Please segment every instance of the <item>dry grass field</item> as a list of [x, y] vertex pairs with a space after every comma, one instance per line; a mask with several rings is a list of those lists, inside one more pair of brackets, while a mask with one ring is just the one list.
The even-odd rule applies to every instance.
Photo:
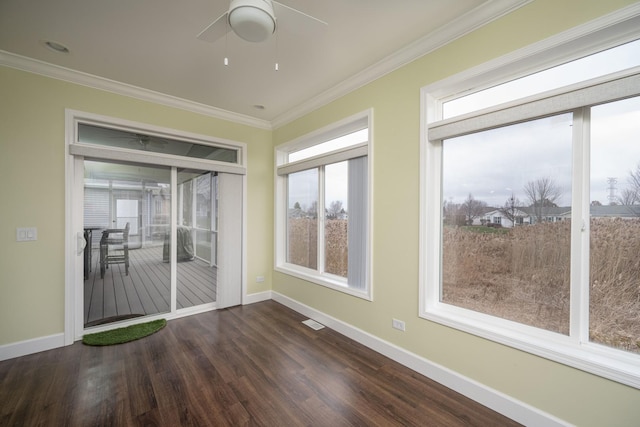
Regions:
[[[563, 334], [569, 334], [570, 272], [570, 221], [517, 227], [513, 229], [495, 229], [484, 227], [444, 227], [443, 275], [443, 301], [484, 313]], [[591, 219], [590, 288], [590, 336], [592, 341], [626, 350], [640, 353], [640, 219]], [[289, 223], [289, 262], [315, 269], [317, 248], [317, 220], [308, 218], [290, 218]], [[328, 220], [326, 227], [326, 271], [346, 277], [347, 271], [347, 220]]]
[[[570, 223], [566, 221], [505, 229], [488, 229], [477, 227], [445, 227], [444, 233], [443, 276], [446, 280], [443, 287], [443, 301], [503, 318], [565, 334], [569, 333]], [[627, 220], [617, 219], [593, 219], [591, 224], [590, 287], [590, 336], [592, 341], [634, 352], [640, 352], [640, 219]]]
[[325, 271], [343, 277], [347, 277], [348, 267], [348, 232], [347, 228], [348, 224], [348, 220], [333, 219], [325, 221]]
[[[317, 220], [309, 218], [289, 218], [288, 223], [289, 230], [288, 253], [288, 262], [314, 269], [317, 269]], [[325, 271], [342, 277], [347, 277], [348, 265], [348, 257], [347, 220], [332, 219], [325, 222]]]
[[[444, 233], [443, 270], [443, 301], [477, 311], [560, 333], [569, 334], [569, 222], [552, 224], [542, 224], [512, 229], [489, 229], [470, 227], [445, 227]], [[482, 233], [474, 230], [487, 230]]]
[[591, 220], [591, 257], [590, 261], [591, 279], [590, 294], [591, 302], [590, 313], [592, 325], [590, 333], [592, 340], [636, 352], [640, 352], [640, 219], [628, 220], [618, 219], [614, 220]]
[[317, 270], [317, 220], [309, 218], [288, 218], [288, 247], [287, 262]]

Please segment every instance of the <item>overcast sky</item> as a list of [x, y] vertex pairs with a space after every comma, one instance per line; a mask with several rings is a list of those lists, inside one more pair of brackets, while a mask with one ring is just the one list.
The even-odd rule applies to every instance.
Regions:
[[[566, 206], [571, 203], [571, 186], [572, 126], [570, 113], [558, 116], [452, 139], [445, 141], [443, 160], [443, 197], [446, 202], [461, 203], [471, 194], [477, 199], [495, 207], [503, 206], [512, 193], [525, 205], [530, 203], [524, 194], [523, 187], [527, 182], [549, 177], [562, 189], [562, 198], [555, 203]], [[640, 163], [640, 100], [634, 98], [592, 108], [590, 185], [591, 199], [605, 204], [609, 203], [608, 178], [617, 178], [614, 196], [619, 196], [628, 185], [629, 174]], [[623, 46], [539, 73], [526, 79], [522, 79], [445, 104], [445, 117], [449, 117], [599, 76], [640, 65], [640, 40]]]
[[[460, 204], [471, 194], [478, 200], [484, 201], [490, 206], [498, 207], [503, 206], [512, 193], [525, 205], [531, 204], [524, 194], [523, 188], [527, 182], [549, 177], [562, 189], [562, 198], [555, 203], [567, 207], [571, 201], [571, 175], [572, 137], [571, 114], [562, 115], [457, 138], [446, 141], [444, 146], [443, 191], [444, 200]], [[625, 100], [592, 108], [591, 159], [591, 199], [608, 205], [609, 186], [607, 178], [617, 178], [615, 195], [619, 196], [624, 188], [628, 188], [628, 176], [640, 162], [640, 97]]]
[[[302, 210], [307, 210], [313, 203], [318, 201], [318, 186], [317, 182], [318, 178], [317, 169], [313, 169], [292, 174], [290, 174], [288, 183], [289, 189], [288, 207], [293, 208], [295, 203], [299, 203]], [[325, 207], [328, 208], [332, 202], [337, 201], [342, 202], [342, 206], [347, 212], [348, 206], [348, 161], [337, 163], [325, 166]]]
[[591, 174], [591, 199], [599, 201], [604, 204], [608, 204], [607, 177], [617, 178], [616, 196], [620, 195], [622, 190], [629, 187], [629, 176], [631, 171], [635, 171], [640, 162], [640, 97], [629, 99], [592, 108]]
[[503, 206], [512, 193], [524, 204], [528, 204], [522, 189], [528, 181], [544, 178], [551, 178], [562, 191], [562, 198], [555, 203], [562, 205], [569, 203], [571, 198], [571, 122], [569, 113], [564, 115], [543, 119], [452, 139], [445, 141], [443, 152], [443, 197], [447, 202], [462, 203], [471, 193], [476, 200], [484, 201], [490, 206], [498, 207]]

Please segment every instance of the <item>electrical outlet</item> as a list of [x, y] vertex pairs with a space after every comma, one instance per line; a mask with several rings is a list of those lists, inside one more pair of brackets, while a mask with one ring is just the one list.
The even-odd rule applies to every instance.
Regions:
[[392, 319], [392, 327], [401, 331], [405, 331], [405, 322], [397, 319]]
[[264, 276], [257, 276], [256, 278], [256, 282], [260, 283], [264, 282], [265, 279]]

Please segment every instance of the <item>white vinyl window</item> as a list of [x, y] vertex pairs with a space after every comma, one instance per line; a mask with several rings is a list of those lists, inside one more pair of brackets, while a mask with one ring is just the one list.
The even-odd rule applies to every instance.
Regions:
[[276, 270], [341, 291], [365, 298], [370, 299], [369, 273], [370, 175], [370, 112], [366, 112], [276, 147]]
[[[536, 58], [550, 68], [540, 73], [531, 56], [525, 59], [533, 71], [530, 75], [521, 75], [522, 63], [515, 60], [496, 71], [487, 63], [484, 69], [488, 84], [479, 84], [475, 71], [472, 83], [458, 77], [423, 88], [421, 240], [421, 317], [450, 326], [640, 388], [640, 269], [637, 262], [640, 249], [640, 84], [640, 31], [635, 17], [621, 24], [636, 28], [634, 41], [626, 31], [616, 46], [595, 47], [591, 42], [584, 58], [555, 58], [558, 68], [550, 67], [549, 58], [566, 48], [561, 42]], [[497, 106], [488, 100], [505, 89], [513, 96]], [[588, 77], [566, 71], [584, 62], [589, 64]], [[544, 76], [561, 77], [562, 84], [549, 83]], [[520, 70], [517, 81], [508, 75], [508, 69]], [[503, 74], [503, 85], [495, 81], [496, 74]], [[485, 87], [471, 94], [469, 87]], [[520, 85], [525, 98], [518, 97]], [[602, 30], [611, 33], [611, 27]]]

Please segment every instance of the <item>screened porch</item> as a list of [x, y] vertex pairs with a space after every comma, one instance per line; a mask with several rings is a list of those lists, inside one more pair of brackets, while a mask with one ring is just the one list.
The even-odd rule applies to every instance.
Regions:
[[212, 172], [179, 170], [176, 191], [171, 192], [169, 171], [165, 168], [107, 163], [85, 160], [84, 211], [84, 224], [86, 245], [84, 257], [84, 325], [89, 327], [140, 316], [171, 312], [171, 200], [173, 196], [177, 201], [175, 257], [176, 261], [176, 308], [180, 309], [216, 302], [217, 289], [217, 176]]
[[[129, 274], [125, 275], [125, 267], [121, 264], [110, 265], [101, 279], [100, 270], [100, 256], [98, 250], [92, 251], [91, 271], [84, 283], [84, 325], [88, 327], [133, 317], [168, 312], [170, 308], [170, 264], [162, 261], [162, 246], [156, 246], [131, 250]], [[178, 267], [177, 304], [178, 309], [215, 302], [217, 286], [217, 269], [199, 258], [188, 262], [181, 262]]]

